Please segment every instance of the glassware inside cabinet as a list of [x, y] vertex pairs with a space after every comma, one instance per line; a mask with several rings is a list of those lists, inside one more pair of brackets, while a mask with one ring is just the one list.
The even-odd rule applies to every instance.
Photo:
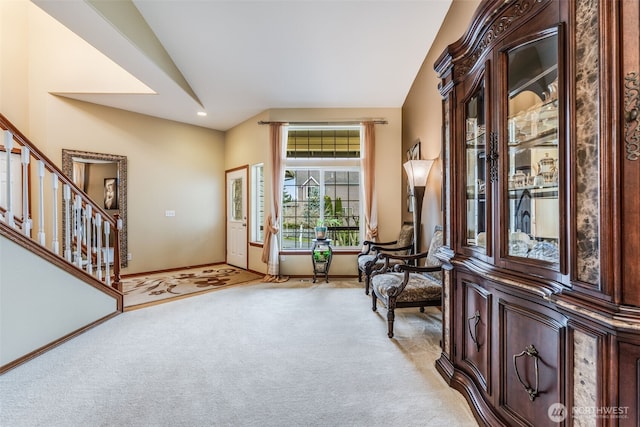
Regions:
[[482, 85], [465, 104], [465, 117], [466, 131], [465, 135], [466, 161], [466, 242], [467, 246], [474, 246], [479, 250], [486, 253], [486, 212], [487, 208], [486, 195], [487, 190], [486, 161], [486, 131], [484, 95], [484, 85]]
[[507, 187], [508, 221], [505, 225], [508, 238], [508, 252], [510, 256], [523, 257], [558, 263], [560, 242], [558, 184], [559, 177], [558, 122], [558, 44], [557, 35], [552, 35], [508, 51], [508, 116], [507, 120], [508, 150]]

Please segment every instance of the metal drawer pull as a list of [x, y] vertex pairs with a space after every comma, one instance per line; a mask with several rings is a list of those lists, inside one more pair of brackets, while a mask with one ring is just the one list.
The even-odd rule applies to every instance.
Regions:
[[[480, 344], [477, 338], [478, 336], [478, 325], [480, 321], [480, 315], [479, 311], [476, 311], [474, 315], [468, 318], [469, 334], [476, 347], [477, 352], [481, 351], [480, 350]], [[472, 332], [471, 321], [475, 319], [475, 322], [473, 326], [473, 330]]]
[[[513, 356], [513, 362], [515, 371], [517, 378], [529, 395], [530, 401], [534, 401], [539, 394], [539, 375], [538, 362], [539, 358], [537, 349], [533, 345], [529, 345], [525, 350], [518, 354]], [[523, 382], [519, 373], [517, 363], [517, 359], [525, 355], [534, 358], [535, 374], [535, 389], [528, 385]]]

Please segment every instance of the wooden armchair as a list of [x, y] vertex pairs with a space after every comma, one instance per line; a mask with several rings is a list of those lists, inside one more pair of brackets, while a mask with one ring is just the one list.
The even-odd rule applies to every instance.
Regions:
[[[365, 241], [363, 244], [363, 250], [358, 256], [358, 281], [362, 283], [362, 276], [365, 275], [365, 292], [368, 296], [370, 287], [370, 279], [372, 271], [383, 265], [383, 261], [377, 257], [379, 253], [384, 252], [399, 255], [407, 255], [412, 253], [414, 247], [413, 243], [414, 231], [413, 225], [405, 224], [402, 227], [396, 240], [388, 242], [383, 242]], [[389, 261], [389, 265], [392, 266], [403, 261], [393, 259]]]
[[[378, 258], [382, 263], [380, 267], [372, 272], [371, 278], [372, 298], [372, 310], [377, 311], [377, 301], [380, 300], [387, 308], [388, 334], [389, 338], [393, 337], [393, 326], [396, 308], [413, 307], [420, 307], [420, 311], [424, 313], [424, 306], [441, 306], [442, 292], [442, 268], [441, 263], [435, 255], [443, 245], [442, 228], [437, 225], [428, 252], [412, 255], [396, 255], [384, 252], [379, 253]], [[390, 271], [392, 260], [396, 263]], [[424, 262], [420, 266], [422, 258]]]

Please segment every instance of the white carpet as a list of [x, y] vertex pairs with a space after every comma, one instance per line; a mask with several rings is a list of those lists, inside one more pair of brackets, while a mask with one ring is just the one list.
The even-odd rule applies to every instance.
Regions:
[[434, 308], [421, 315], [416, 308], [397, 310], [395, 339], [387, 339], [385, 309], [371, 312], [369, 297], [365, 296], [362, 287], [350, 288], [343, 285], [295, 283], [261, 284], [230, 288], [144, 309], [127, 312], [50, 351], [42, 356], [0, 376], [0, 426], [22, 427], [47, 426], [243, 426], [477, 426], [461, 394], [448, 387], [434, 369], [434, 360], [439, 355], [440, 313]]

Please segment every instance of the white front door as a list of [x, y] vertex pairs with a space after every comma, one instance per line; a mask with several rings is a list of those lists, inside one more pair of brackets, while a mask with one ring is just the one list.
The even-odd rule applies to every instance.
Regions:
[[228, 264], [245, 269], [247, 268], [247, 251], [248, 239], [247, 216], [247, 167], [232, 171], [227, 171], [226, 176], [226, 195], [227, 241], [226, 259]]

